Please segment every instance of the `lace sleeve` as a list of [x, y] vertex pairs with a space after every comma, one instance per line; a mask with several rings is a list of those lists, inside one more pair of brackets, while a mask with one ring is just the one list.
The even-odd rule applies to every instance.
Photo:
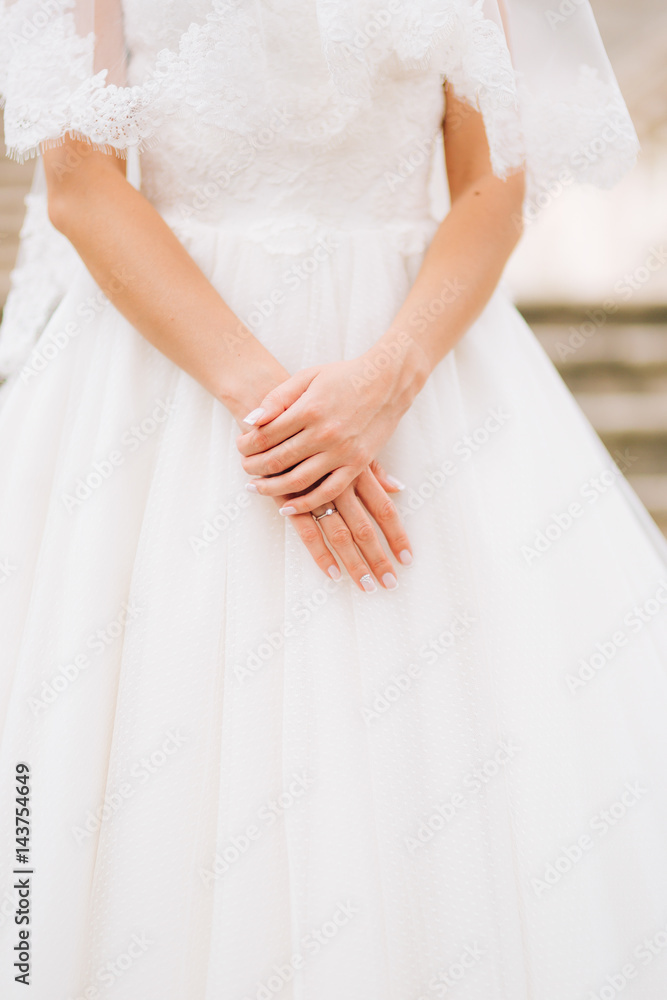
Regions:
[[589, 2], [582, 0], [559, 4], [549, 0], [503, 0], [503, 18], [495, 0], [319, 0], [319, 15], [329, 67], [341, 90], [352, 95], [371, 91], [373, 78], [386, 63], [388, 50], [396, 54], [404, 65], [419, 67], [427, 64], [439, 70], [460, 97], [482, 113], [488, 138], [493, 169], [500, 177], [522, 165], [526, 168], [529, 198], [539, 199], [540, 192], [554, 183], [586, 182], [606, 188], [614, 184], [634, 163], [639, 148], [636, 134], [599, 35]]
[[0, 93], [5, 105], [5, 138], [8, 154], [19, 160], [35, 155], [42, 145], [55, 145], [69, 134], [88, 141], [98, 148], [124, 155], [132, 146], [140, 149], [152, 138], [161, 123], [155, 100], [157, 83], [148, 79], [141, 87], [125, 87], [125, 50], [121, 0], [0, 0]]
[[[386, 72], [396, 58], [406, 66], [437, 68], [461, 98], [482, 111], [495, 172], [502, 176], [525, 163], [531, 191], [548, 186], [560, 177], [609, 187], [633, 164], [638, 148], [636, 135], [605, 52], [588, 0], [556, 5], [552, 0], [504, 0], [505, 20], [501, 19], [497, 0], [313, 0], [329, 70], [340, 91], [354, 98], [369, 97], [377, 73]], [[0, 0], [0, 95], [4, 95], [6, 140], [10, 154], [20, 159], [34, 154], [42, 144], [58, 143], [69, 132], [101, 148], [124, 154], [129, 148], [141, 149], [156, 137], [166, 113], [183, 103], [192, 74], [201, 93], [202, 118], [230, 127], [225, 81], [240, 59], [250, 66], [261, 43], [261, 29], [239, 53], [229, 43], [255, 6], [254, 0], [215, 0], [192, 7], [194, 21], [174, 49], [158, 52], [154, 67], [134, 86], [125, 85], [125, 46], [122, 0]], [[217, 66], [220, 51], [225, 52], [225, 66]]]

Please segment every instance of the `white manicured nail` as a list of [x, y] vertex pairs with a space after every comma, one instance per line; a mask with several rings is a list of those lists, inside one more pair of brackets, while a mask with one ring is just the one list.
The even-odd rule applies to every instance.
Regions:
[[400, 562], [404, 565], [410, 565], [413, 561], [413, 557], [409, 550], [405, 549], [399, 553], [399, 558]]
[[284, 516], [288, 516], [293, 515], [297, 513], [297, 509], [292, 506], [286, 506], [279, 509], [279, 513]]
[[254, 483], [250, 482], [249, 482], [245, 484], [245, 486], [246, 490], [252, 493], [257, 493], [259, 492], [257, 487]]
[[395, 477], [387, 474], [386, 478], [389, 484], [393, 486], [399, 490], [405, 489], [405, 484], [403, 483]]
[[377, 589], [376, 585], [372, 578], [370, 574], [366, 574], [360, 578], [361, 584], [365, 592], [370, 593], [375, 592]]
[[392, 573], [387, 573], [382, 576], [382, 581], [386, 589], [391, 590], [398, 588], [398, 580]]
[[341, 573], [338, 567], [332, 564], [327, 571], [330, 577], [335, 581], [339, 581], [341, 578]]
[[259, 407], [250, 412], [243, 420], [243, 422], [251, 426], [255, 424], [265, 413], [265, 408]]

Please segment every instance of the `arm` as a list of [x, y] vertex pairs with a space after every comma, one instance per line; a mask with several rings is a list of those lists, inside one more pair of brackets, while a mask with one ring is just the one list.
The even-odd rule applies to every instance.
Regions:
[[[502, 181], [492, 173], [487, 142], [481, 115], [459, 101], [448, 88], [446, 116], [443, 129], [451, 207], [431, 243], [418, 276], [392, 327], [376, 344], [370, 355], [392, 341], [400, 330], [414, 330], [405, 358], [404, 379], [407, 383], [410, 402], [438, 363], [460, 339], [486, 306], [521, 235], [516, 219], [521, 218], [524, 193], [524, 174], [519, 172]], [[436, 315], [430, 306], [435, 299], [442, 300], [443, 288], [447, 291], [448, 309]]]
[[[523, 173], [502, 180], [493, 175], [482, 117], [448, 90], [444, 134], [451, 207], [426, 253], [419, 275], [390, 329], [360, 359], [307, 369], [278, 386], [260, 403], [265, 413], [238, 441], [246, 472], [254, 476], [258, 492], [268, 495], [310, 491], [289, 503], [299, 513], [329, 501], [357, 476], [359, 468], [375, 458], [437, 364], [460, 339], [486, 305], [521, 234], [514, 218], [520, 217], [524, 191]], [[432, 308], [435, 302], [446, 302], [446, 310]]]
[[69, 138], [63, 145], [43, 151], [50, 220], [71, 242], [96, 281], [127, 320], [157, 348], [197, 380], [241, 421], [256, 399], [288, 377], [288, 373], [235, 316], [152, 205], [125, 178], [125, 160], [93, 150], [85, 143]]
[[[90, 272], [119, 311], [151, 343], [210, 391], [240, 421], [258, 399], [289, 376], [287, 371], [233, 314], [153, 206], [126, 181], [124, 160], [91, 150], [89, 145], [69, 138], [63, 145], [43, 152], [51, 221], [72, 243]], [[324, 521], [328, 541], [361, 590], [368, 590], [371, 570], [386, 588], [394, 579], [392, 565], [359, 501], [359, 496], [376, 519], [396, 557], [404, 560], [410, 544], [385, 490], [396, 490], [380, 466], [375, 463], [359, 477], [358, 497], [351, 489], [339, 499], [349, 526], [339, 525], [335, 531]], [[294, 519], [295, 529], [318, 566], [335, 579], [340, 578], [340, 569], [310, 513]], [[277, 495], [278, 503], [288, 503], [288, 497]]]

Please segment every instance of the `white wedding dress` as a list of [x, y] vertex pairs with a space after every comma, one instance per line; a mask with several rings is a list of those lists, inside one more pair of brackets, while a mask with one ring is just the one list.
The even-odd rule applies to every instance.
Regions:
[[[0, 996], [40, 1000], [416, 1000], [662, 1000], [667, 994], [667, 546], [623, 478], [634, 455], [608, 455], [514, 307], [498, 291], [458, 346], [439, 365], [380, 457], [408, 487], [397, 497], [416, 555], [394, 591], [364, 595], [349, 580], [327, 581], [271, 500], [249, 496], [235, 443], [238, 428], [221, 404], [144, 340], [105, 298], [63, 237], [46, 227], [40, 185], [31, 196], [24, 246], [0, 342], [16, 368], [0, 392], [1, 748]], [[225, 3], [128, 0], [123, 5], [130, 91], [85, 77], [90, 51], [57, 14], [26, 41], [37, 82], [18, 66], [6, 84], [8, 143], [21, 156], [70, 127], [100, 145], [134, 149], [129, 169], [222, 296], [289, 370], [360, 355], [385, 331], [406, 296], [436, 225], [429, 202], [430, 152], [442, 113], [441, 65], [418, 48], [437, 4], [424, 2], [413, 36], [391, 2], [386, 52], [378, 41], [346, 62], [336, 47], [347, 31], [368, 30], [376, 5], [294, 0]], [[28, 762], [31, 776], [31, 988], [17, 981], [16, 763]], [[513, 161], [502, 101], [487, 118], [494, 163]], [[77, 82], [76, 101], [53, 83], [53, 115], [44, 117], [44, 85], [66, 67]], [[634, 154], [631, 130], [610, 171]], [[540, 122], [555, 129], [551, 151], [570, 140], [553, 120]], [[495, 24], [485, 51], [490, 65], [499, 50]], [[590, 70], [589, 83], [618, 99]], [[120, 261], [114, 281], [131, 280]], [[439, 310], [454, 292], [444, 284]]]

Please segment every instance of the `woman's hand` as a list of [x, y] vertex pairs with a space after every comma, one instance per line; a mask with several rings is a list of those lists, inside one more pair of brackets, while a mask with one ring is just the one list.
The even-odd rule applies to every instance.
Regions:
[[[385, 490], [394, 492], [402, 488], [375, 462], [365, 470], [331, 503], [315, 511], [322, 514], [327, 508], [336, 507], [336, 512], [315, 520], [311, 513], [297, 514], [292, 519], [292, 523], [317, 565], [334, 580], [340, 580], [341, 572], [338, 563], [326, 543], [332, 548], [359, 589], [369, 593], [377, 590], [373, 575], [385, 589], [394, 590], [398, 584], [394, 568], [381, 543], [373, 518], [385, 537], [393, 554], [400, 563], [408, 566], [413, 560], [409, 541], [395, 506]], [[291, 497], [284, 496], [274, 498], [280, 504], [294, 501]]]
[[253, 427], [237, 439], [245, 471], [256, 478], [247, 486], [251, 491], [274, 497], [295, 494], [280, 510], [285, 515], [303, 514], [329, 502], [343, 493], [373, 461], [396, 427], [421, 385], [405, 361], [403, 346], [399, 346], [394, 358], [387, 349], [372, 351], [358, 359], [317, 366], [301, 371], [274, 388], [244, 421]]

